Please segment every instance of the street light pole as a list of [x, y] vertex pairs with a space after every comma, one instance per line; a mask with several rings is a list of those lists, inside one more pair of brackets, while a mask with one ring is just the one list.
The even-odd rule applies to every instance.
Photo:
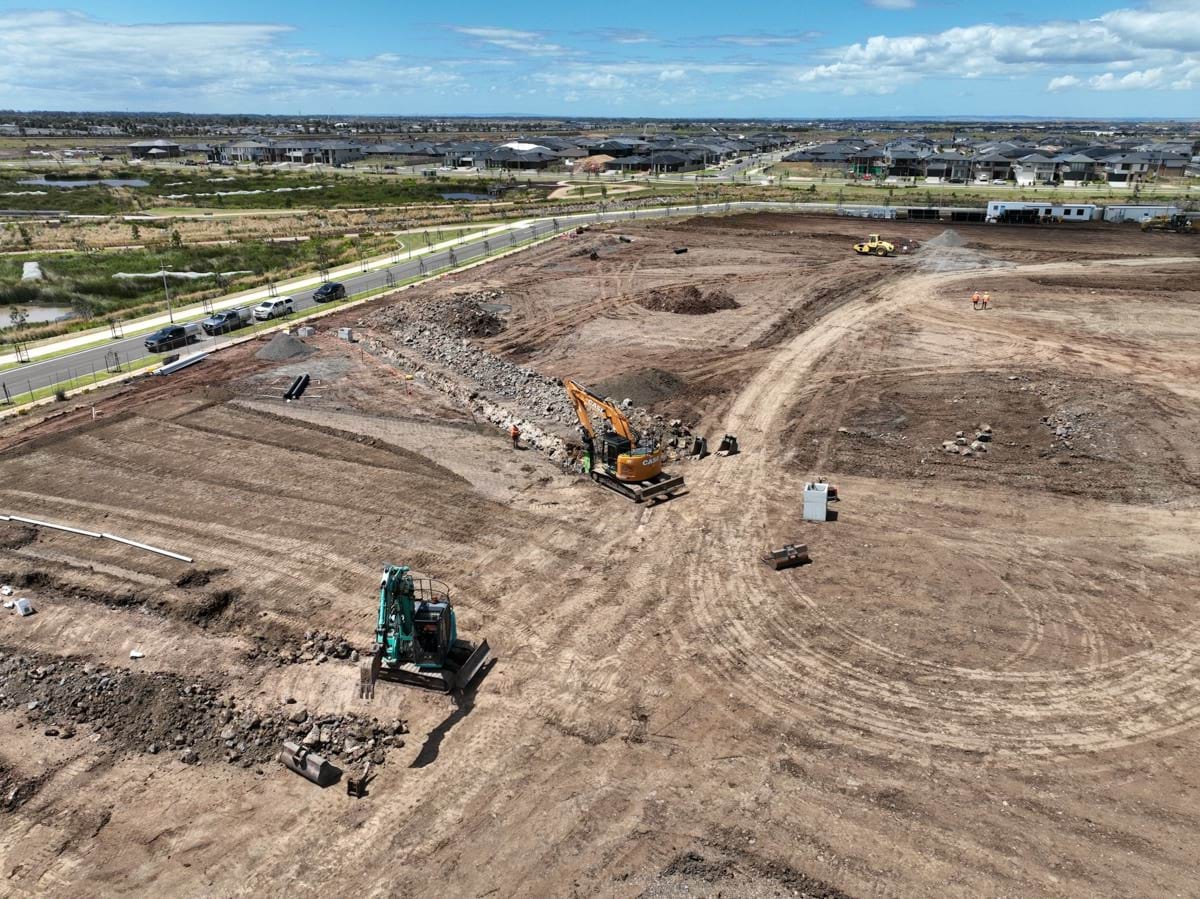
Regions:
[[167, 308], [168, 310], [169, 320], [173, 325], [173, 313], [165, 269], [165, 265], [160, 256], [160, 272], [162, 276], [165, 297], [166, 297]]

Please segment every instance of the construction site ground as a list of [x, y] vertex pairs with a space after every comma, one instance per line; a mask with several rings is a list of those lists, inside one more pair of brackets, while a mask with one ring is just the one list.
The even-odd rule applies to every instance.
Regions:
[[[1200, 447], [1200, 243], [1194, 237], [1115, 228], [1006, 228], [748, 214], [657, 222], [575, 235], [328, 319], [302, 358], [263, 360], [255, 340], [166, 378], [147, 378], [0, 426], [0, 511], [124, 536], [193, 557], [190, 564], [107, 541], [0, 520], [0, 580], [34, 601], [34, 616], [0, 616], [0, 889], [5, 895], [818, 897], [1193, 896], [1200, 829]], [[571, 377], [709, 436], [738, 435], [741, 455], [670, 462], [687, 491], [658, 506], [634, 506], [532, 448], [516, 450], [478, 403], [509, 406], [526, 427], [570, 439], [570, 422], [539, 417], [540, 393], [493, 396], [487, 384], [448, 392], [454, 357], [397, 365], [377, 349], [394, 341], [379, 314], [486, 293], [504, 328], [464, 341], [548, 378]], [[404, 563], [451, 586], [463, 637], [489, 640], [496, 662], [457, 698], [383, 682], [370, 703], [358, 698], [355, 653], [371, 648], [380, 568]], [[318, 730], [335, 760], [382, 759], [365, 799], [310, 784], [273, 760], [281, 742]], [[816, 475], [839, 485], [837, 521], [801, 521], [801, 488]], [[758, 556], [785, 543], [807, 543], [813, 563], [777, 573]], [[887, 259], [852, 255], [868, 227], [910, 251]], [[282, 391], [302, 371], [314, 379], [303, 399], [285, 404]], [[993, 307], [973, 311], [969, 296], [988, 289]], [[992, 438], [964, 456], [957, 436]], [[337, 325], [355, 326], [360, 344], [337, 340]]]

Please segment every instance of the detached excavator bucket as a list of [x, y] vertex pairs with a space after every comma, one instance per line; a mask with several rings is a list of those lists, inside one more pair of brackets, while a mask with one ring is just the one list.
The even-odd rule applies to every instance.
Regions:
[[778, 549], [770, 549], [760, 557], [764, 563], [776, 570], [780, 570], [801, 565], [810, 562], [807, 545], [803, 544], [787, 544]]
[[289, 769], [321, 787], [326, 787], [336, 782], [342, 772], [321, 756], [313, 753], [308, 748], [288, 740], [284, 744], [278, 760]]

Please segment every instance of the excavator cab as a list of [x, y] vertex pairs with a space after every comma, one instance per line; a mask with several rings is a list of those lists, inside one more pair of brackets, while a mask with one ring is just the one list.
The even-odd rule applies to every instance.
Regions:
[[444, 665], [448, 650], [453, 643], [456, 636], [456, 623], [453, 611], [446, 602], [428, 602], [422, 601], [417, 604], [414, 611], [414, 631], [413, 662], [419, 667], [440, 668]]

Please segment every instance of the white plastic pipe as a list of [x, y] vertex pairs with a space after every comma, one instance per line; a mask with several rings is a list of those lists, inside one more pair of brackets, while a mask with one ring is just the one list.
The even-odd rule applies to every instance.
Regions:
[[30, 524], [41, 527], [64, 531], [95, 538], [101, 538], [101, 533], [94, 532], [59, 524], [32, 519], [13, 515], [15, 516], [9, 516], [9, 520]]
[[156, 547], [104, 532], [103, 534], [97, 535], [117, 542], [189, 563], [195, 561], [190, 557]]

